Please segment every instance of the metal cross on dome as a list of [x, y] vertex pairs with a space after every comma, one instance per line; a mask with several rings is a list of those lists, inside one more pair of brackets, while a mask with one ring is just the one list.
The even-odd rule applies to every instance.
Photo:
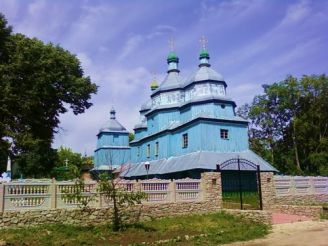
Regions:
[[173, 38], [171, 37], [168, 41], [170, 51], [174, 51], [175, 49], [175, 42]]
[[203, 34], [199, 41], [201, 45], [202, 50], [203, 49], [206, 49], [207, 47], [208, 41], [204, 35]]

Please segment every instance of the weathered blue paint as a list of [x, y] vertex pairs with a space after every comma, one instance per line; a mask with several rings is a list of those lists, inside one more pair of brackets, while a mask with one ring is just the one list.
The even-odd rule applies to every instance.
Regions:
[[[135, 138], [133, 142], [127, 143], [128, 134], [124, 127], [118, 132], [108, 127], [98, 134], [97, 148], [95, 154], [96, 168], [109, 164], [105, 156], [112, 155], [113, 163], [119, 165], [125, 163], [137, 163], [165, 159], [202, 151], [222, 153], [241, 153], [249, 150], [248, 139], [248, 122], [236, 116], [235, 111], [236, 103], [226, 95], [226, 83], [221, 75], [211, 69], [208, 62], [209, 56], [202, 53], [200, 66], [196, 72], [186, 80], [180, 77], [178, 67], [178, 58], [168, 58], [169, 67], [167, 76], [157, 89], [153, 91], [150, 99], [140, 107], [140, 122], [135, 126]], [[220, 133], [221, 129], [228, 130], [228, 139], [222, 138]], [[183, 146], [183, 134], [188, 134], [188, 147]], [[119, 124], [112, 115], [112, 125]]]
[[114, 108], [110, 112], [110, 118], [104, 127], [102, 127], [97, 135], [97, 147], [94, 154], [95, 166], [99, 169], [110, 169], [121, 165], [125, 163], [131, 159], [131, 153], [129, 145], [129, 141], [128, 132], [116, 119], [115, 112]]

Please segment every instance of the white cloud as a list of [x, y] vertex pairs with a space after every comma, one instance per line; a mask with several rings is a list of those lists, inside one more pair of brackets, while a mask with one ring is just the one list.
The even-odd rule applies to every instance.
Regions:
[[107, 69], [95, 66], [89, 68], [90, 76], [96, 80], [100, 80], [98, 94], [93, 98], [94, 106], [87, 110], [84, 114], [76, 116], [71, 112], [65, 114], [60, 117], [62, 130], [55, 137], [54, 148], [63, 145], [70, 147], [74, 147], [74, 150], [82, 153], [86, 150], [88, 154], [92, 154], [96, 144], [96, 135], [100, 127], [104, 126], [109, 117], [109, 110], [113, 105], [117, 112], [117, 118], [129, 131], [133, 130], [134, 125], [138, 122], [139, 116], [140, 105], [149, 98], [149, 92], [148, 81], [150, 81], [151, 73], [146, 69], [142, 67], [138, 67], [131, 69], [113, 68]]
[[168, 25], [157, 25], [153, 31], [149, 33], [143, 35], [139, 34], [133, 35], [126, 41], [118, 58], [118, 61], [122, 61], [125, 59], [141, 46], [142, 43], [147, 43], [153, 41], [153, 39], [158, 38], [162, 36], [166, 36], [171, 35], [176, 31], [176, 28], [172, 26]]
[[118, 59], [120, 61], [122, 61], [123, 60], [139, 47], [139, 43], [140, 45], [144, 39], [141, 35], [137, 35], [130, 37], [127, 41]]

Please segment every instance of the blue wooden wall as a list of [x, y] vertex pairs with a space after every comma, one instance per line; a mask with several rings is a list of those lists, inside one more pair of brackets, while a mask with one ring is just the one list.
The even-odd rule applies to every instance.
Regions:
[[[131, 148], [131, 161], [136, 162], [166, 158], [172, 156], [176, 156], [202, 150], [203, 151], [228, 152], [236, 152], [243, 151], [248, 149], [248, 129], [246, 124], [242, 124], [217, 122], [211, 122], [201, 121], [172, 132], [166, 132], [160, 135], [154, 136], [156, 137], [146, 139], [140, 143], [133, 144]], [[182, 135], [186, 133], [188, 134], [188, 148], [182, 148]], [[220, 134], [220, 129], [227, 129], [229, 132], [229, 139], [221, 139]], [[159, 152], [157, 156], [155, 154], [155, 146], [157, 141], [159, 144]], [[147, 159], [147, 145], [150, 144], [150, 157]]]

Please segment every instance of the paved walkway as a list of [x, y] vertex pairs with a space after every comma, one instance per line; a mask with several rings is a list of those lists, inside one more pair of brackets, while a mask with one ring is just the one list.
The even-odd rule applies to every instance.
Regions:
[[305, 221], [309, 221], [313, 219], [305, 216], [303, 216], [295, 215], [279, 213], [272, 213], [272, 223], [275, 224], [280, 224], [296, 222]]
[[272, 225], [272, 231], [269, 235], [264, 238], [246, 242], [241, 242], [237, 243], [229, 244], [229, 246], [328, 246], [328, 220], [324, 221], [306, 221], [290, 223], [278, 224]]

